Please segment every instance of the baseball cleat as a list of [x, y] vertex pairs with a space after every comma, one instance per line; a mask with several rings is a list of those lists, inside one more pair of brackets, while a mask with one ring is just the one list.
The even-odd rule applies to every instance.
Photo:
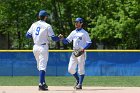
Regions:
[[45, 82], [43, 85], [47, 90], [48, 88], [48, 87]]
[[47, 91], [48, 90], [48, 86], [45, 84], [41, 85], [39, 85], [39, 91]]
[[77, 86], [79, 82], [76, 81], [74, 85], [74, 89], [76, 89], [76, 85]]
[[82, 89], [82, 85], [78, 84], [75, 89], [78, 89], [76, 90], [81, 89]]

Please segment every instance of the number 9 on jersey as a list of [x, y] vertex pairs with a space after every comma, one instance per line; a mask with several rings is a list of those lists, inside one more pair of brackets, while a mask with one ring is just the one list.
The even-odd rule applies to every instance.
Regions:
[[39, 35], [40, 29], [40, 27], [38, 27], [37, 26], [35, 35]]

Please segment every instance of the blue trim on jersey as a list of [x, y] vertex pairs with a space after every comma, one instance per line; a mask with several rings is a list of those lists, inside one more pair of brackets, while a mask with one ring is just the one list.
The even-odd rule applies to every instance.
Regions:
[[27, 39], [28, 38], [32, 38], [32, 34], [28, 32], [26, 34]]
[[76, 31], [80, 31], [82, 29], [84, 28], [80, 28], [78, 29], [77, 27]]
[[55, 35], [51, 36], [52, 40], [55, 41], [59, 41], [60, 40], [58, 36], [53, 36]]
[[83, 48], [85, 49], [89, 48], [91, 44], [92, 43], [86, 43], [86, 46]]
[[69, 43], [67, 39], [65, 38], [61, 41], [65, 44], [68, 44]]

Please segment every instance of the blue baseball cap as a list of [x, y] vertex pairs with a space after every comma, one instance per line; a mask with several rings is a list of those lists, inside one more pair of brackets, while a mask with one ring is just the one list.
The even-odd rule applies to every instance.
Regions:
[[75, 22], [79, 22], [83, 23], [83, 19], [78, 17], [79, 18], [76, 18]]
[[41, 10], [39, 13], [39, 16], [48, 16], [48, 14], [45, 10]]

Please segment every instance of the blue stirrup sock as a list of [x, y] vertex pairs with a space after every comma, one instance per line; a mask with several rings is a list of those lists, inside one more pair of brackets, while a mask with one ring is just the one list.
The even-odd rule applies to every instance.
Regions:
[[74, 74], [73, 75], [79, 84], [79, 77], [77, 73], [77, 72]]
[[82, 85], [83, 81], [85, 75], [80, 75], [79, 80], [79, 84]]
[[39, 72], [40, 76], [40, 82], [41, 84], [45, 83], [45, 71], [44, 70], [40, 70]]

